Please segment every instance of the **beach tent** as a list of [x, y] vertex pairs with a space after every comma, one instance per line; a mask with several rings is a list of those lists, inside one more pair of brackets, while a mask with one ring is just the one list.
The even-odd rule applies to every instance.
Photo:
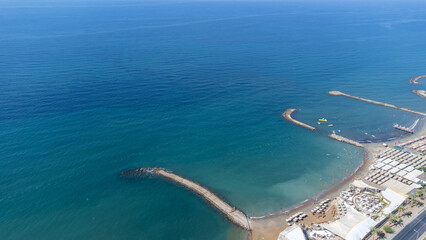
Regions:
[[404, 170], [402, 170], [397, 173], [395, 173], [399, 176], [404, 176], [408, 173]]
[[388, 164], [392, 162], [392, 160], [391, 159], [388, 159], [381, 161], [386, 164]]
[[343, 217], [331, 223], [327, 224], [322, 224], [323, 227], [346, 240], [358, 240], [362, 239], [369, 233], [371, 228], [378, 224], [372, 219], [357, 211], [345, 203], [347, 210], [347, 214]]
[[411, 166], [409, 166], [403, 170], [406, 170], [404, 171], [410, 172], [414, 170], [415, 168]]
[[403, 163], [396, 166], [396, 167], [400, 169], [403, 169], [407, 167], [407, 165]]
[[302, 230], [299, 226], [295, 225], [292, 226], [286, 229], [279, 234], [278, 240], [306, 240], [306, 238]]
[[405, 201], [408, 196], [407, 195], [394, 190], [390, 188], [386, 188], [386, 190], [382, 192], [382, 196], [388, 201], [391, 203], [383, 209], [383, 213], [385, 214], [389, 214], [393, 212], [400, 205]]
[[381, 167], [385, 166], [385, 164], [381, 162], [377, 163], [375, 166], [378, 168], [383, 168]]
[[387, 171], [391, 169], [393, 167], [389, 165], [387, 165], [381, 168], [386, 171]]
[[419, 177], [419, 176], [423, 174], [423, 172], [416, 169], [412, 171], [408, 173], [408, 174], [404, 176], [405, 178], [410, 180], [413, 181], [414, 181], [414, 179]]
[[395, 161], [393, 161], [389, 163], [391, 166], [395, 166], [399, 164], [399, 162]]
[[389, 172], [394, 174], [398, 172], [400, 170], [397, 168], [392, 168]]

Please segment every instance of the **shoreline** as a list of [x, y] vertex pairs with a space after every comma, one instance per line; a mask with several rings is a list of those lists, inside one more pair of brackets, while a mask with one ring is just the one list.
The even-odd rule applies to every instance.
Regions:
[[256, 224], [264, 225], [263, 228], [262, 234], [255, 234], [247, 239], [253, 240], [262, 239], [276, 239], [280, 232], [287, 228], [285, 219], [294, 214], [301, 211], [303, 212], [310, 211], [315, 203], [328, 198], [332, 199], [338, 196], [340, 192], [348, 188], [350, 183], [357, 179], [364, 177], [367, 174], [370, 167], [373, 163], [378, 152], [384, 148], [383, 143], [387, 144], [390, 146], [396, 141], [405, 142], [423, 135], [426, 135], [426, 123], [423, 123], [416, 133], [408, 136], [387, 141], [363, 144], [364, 157], [360, 165], [349, 175], [336, 184], [301, 202], [295, 205], [287, 207], [282, 211], [259, 217], [254, 217], [252, 218]]

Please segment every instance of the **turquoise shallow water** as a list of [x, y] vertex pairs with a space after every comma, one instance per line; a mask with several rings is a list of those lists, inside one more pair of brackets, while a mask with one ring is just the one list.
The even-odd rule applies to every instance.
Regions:
[[379, 4], [365, 3], [259, 3], [255, 2], [209, 3], [136, 3], [110, 2], [102, 5], [96, 2], [62, 3], [27, 3], [5, 2], [0, 9], [0, 94], [0, 239], [232, 239], [237, 230], [220, 215], [193, 194], [171, 183], [155, 178], [128, 180], [119, 178], [119, 172], [127, 168], [152, 166], [163, 167], [204, 184], [250, 215], [260, 216], [284, 209], [300, 202], [335, 184], [357, 168], [363, 157], [361, 150], [324, 137], [331, 129], [321, 124], [319, 133], [314, 133], [288, 123], [281, 118], [282, 111], [290, 107], [298, 108], [295, 118], [316, 126], [318, 118], [325, 117], [344, 135], [360, 141], [374, 141], [402, 136], [391, 129], [393, 122], [409, 126], [417, 117], [413, 115], [348, 99], [328, 96], [326, 91], [335, 90], [426, 112], [424, 101], [410, 91], [416, 88], [408, 84], [408, 78], [425, 72], [426, 5], [420, 2]]

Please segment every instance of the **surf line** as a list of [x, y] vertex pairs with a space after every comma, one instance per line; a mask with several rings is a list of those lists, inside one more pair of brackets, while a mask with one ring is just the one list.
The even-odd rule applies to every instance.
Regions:
[[338, 96], [343, 96], [361, 101], [367, 102], [370, 103], [387, 107], [392, 108], [399, 110], [408, 112], [423, 116], [425, 116], [426, 118], [426, 113], [416, 111], [405, 108], [395, 106], [395, 105], [390, 104], [376, 101], [359, 97], [350, 95], [339, 91], [329, 91], [328, 93], [329, 95]]
[[253, 220], [248, 217], [244, 212], [234, 207], [229, 204], [224, 200], [205, 187], [200, 184], [193, 181], [180, 176], [169, 171], [161, 168], [135, 168], [122, 171], [121, 174], [122, 177], [135, 178], [144, 176], [155, 175], [160, 176], [164, 178], [172, 181], [190, 190], [200, 196], [214, 207], [224, 215], [232, 222], [245, 230], [249, 231], [253, 231]]

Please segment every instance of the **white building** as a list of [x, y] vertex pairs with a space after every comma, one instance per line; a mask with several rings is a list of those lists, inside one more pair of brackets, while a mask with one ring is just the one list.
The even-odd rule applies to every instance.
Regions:
[[306, 240], [305, 234], [304, 234], [302, 229], [298, 226], [296, 225], [294, 225], [290, 227], [281, 232], [278, 238], [278, 240]]

